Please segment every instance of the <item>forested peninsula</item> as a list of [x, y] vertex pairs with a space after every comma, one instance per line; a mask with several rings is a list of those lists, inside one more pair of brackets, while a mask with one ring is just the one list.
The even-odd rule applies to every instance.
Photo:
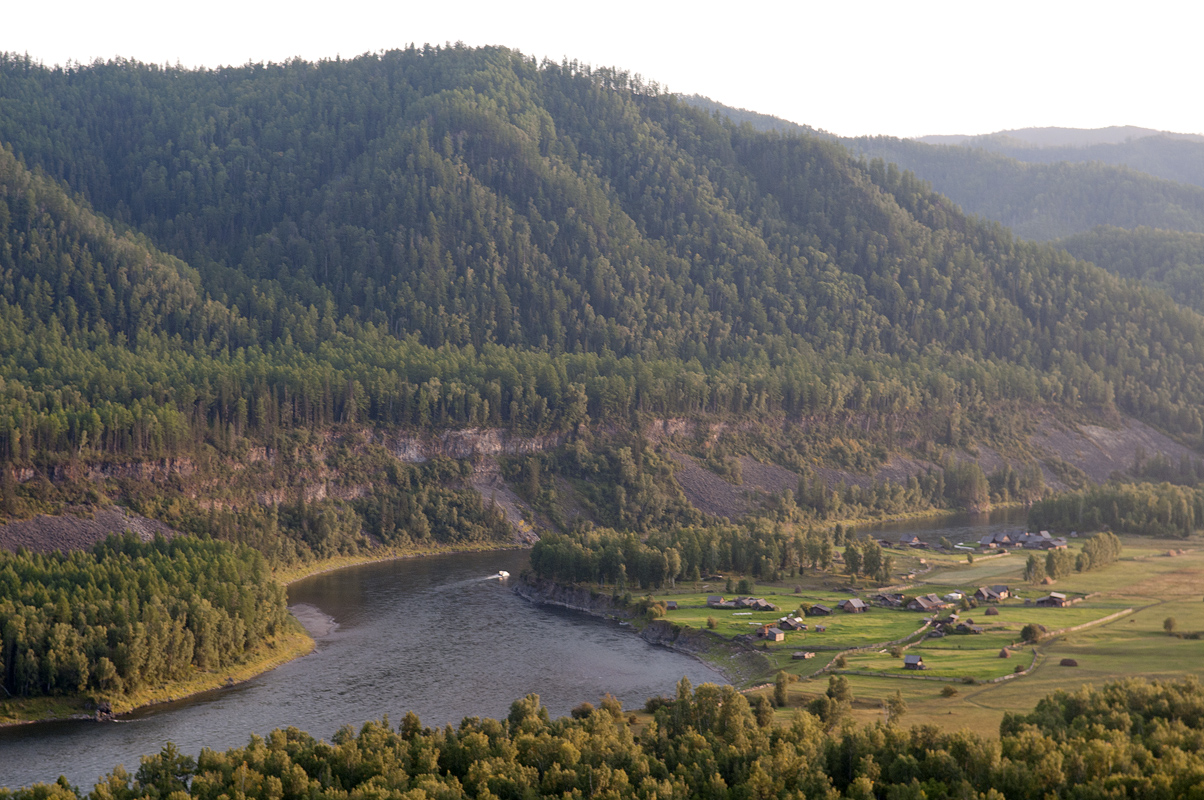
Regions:
[[[186, 664], [208, 669], [207, 643], [223, 636], [253, 649], [283, 614], [271, 576], [383, 555], [530, 542], [548, 530], [580, 545], [654, 535], [753, 541], [766, 546], [753, 570], [790, 570], [784, 543], [847, 521], [1039, 501], [1049, 492], [1077, 490], [1102, 508], [1141, 480], [1137, 449], [1178, 462], [1204, 443], [1204, 318], [1165, 295], [963, 211], [912, 173], [811, 132], [762, 132], [709, 113], [620, 70], [534, 60], [510, 49], [418, 46], [355, 58], [192, 70], [122, 60], [51, 68], [14, 54], [0, 55], [0, 516], [37, 531], [41, 514], [64, 521], [118, 506], [179, 534], [163, 542], [103, 544], [89, 556], [23, 553], [6, 557], [4, 573], [39, 572], [46, 594], [0, 579], [5, 690], [17, 695], [121, 692]], [[116, 570], [121, 557], [157, 564], [164, 581], [125, 598], [96, 595], [93, 570]], [[173, 665], [154, 671], [130, 655], [140, 625], [178, 638]], [[1120, 515], [1158, 531], [1190, 532], [1201, 522], [1201, 502], [1185, 488], [1173, 522]], [[221, 588], [231, 562], [262, 596], [248, 607]], [[188, 581], [209, 593], [180, 593], [205, 613], [155, 601]], [[1071, 518], [1049, 505], [1050, 518], [1084, 527], [1082, 502]]]

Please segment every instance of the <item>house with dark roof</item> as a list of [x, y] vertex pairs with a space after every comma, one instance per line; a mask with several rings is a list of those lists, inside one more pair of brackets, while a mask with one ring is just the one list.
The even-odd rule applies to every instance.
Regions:
[[1010, 596], [1010, 588], [1004, 585], [989, 586], [979, 587], [974, 594], [975, 599], [982, 601], [988, 601], [995, 602], [1006, 599]]
[[1066, 594], [1056, 592], [1052, 592], [1048, 595], [1035, 601], [1035, 605], [1043, 607], [1065, 607], [1070, 604]]
[[766, 627], [763, 631], [762, 639], [763, 638], [768, 641], [781, 642], [785, 640], [785, 633], [780, 629], [776, 627]]
[[919, 655], [913, 655], [909, 654], [904, 656], [904, 661], [903, 665], [905, 669], [918, 670], [922, 670], [927, 669], [923, 661], [923, 657]]
[[829, 616], [832, 612], [832, 608], [819, 604], [814, 604], [807, 612], [809, 616]]
[[870, 608], [865, 602], [858, 598], [852, 598], [843, 600], [836, 606], [847, 613], [863, 613]]

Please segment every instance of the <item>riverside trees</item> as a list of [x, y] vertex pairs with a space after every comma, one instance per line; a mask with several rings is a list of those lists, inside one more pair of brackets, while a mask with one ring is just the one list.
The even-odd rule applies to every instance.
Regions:
[[[327, 743], [290, 727], [225, 752], [204, 749], [195, 760], [171, 747], [145, 758], [134, 776], [117, 767], [88, 796], [93, 800], [176, 797], [215, 798], [219, 796], [341, 798], [356, 796], [441, 797], [598, 797], [602, 798], [777, 797], [787, 798], [974, 797], [1019, 800], [1043, 796], [1189, 797], [1199, 789], [1204, 758], [1196, 744], [1204, 727], [1204, 693], [1195, 679], [1176, 682], [1129, 681], [1050, 695], [1029, 715], [1005, 715], [998, 741], [967, 732], [943, 732], [931, 725], [906, 728], [898, 722], [899, 706], [894, 723], [827, 728], [822, 720], [800, 708], [789, 725], [773, 726], [773, 713], [757, 715], [746, 697], [729, 686], [680, 686], [675, 698], [659, 698], [653, 718], [637, 736], [617, 700], [566, 718], [551, 719], [535, 694], [514, 703], [506, 720], [470, 718], [455, 727], [428, 729], [409, 713], [396, 729], [384, 721], [343, 728]], [[0, 789], [0, 800], [70, 799], [77, 796], [69, 787], [60, 785], [13, 791]]]
[[181, 537], [144, 543], [128, 533], [123, 537], [111, 537], [87, 552], [39, 554], [0, 552], [0, 682], [8, 695], [18, 697], [72, 694], [89, 691], [109, 698], [184, 677], [194, 670], [216, 671], [241, 661], [247, 653], [274, 636], [287, 619], [284, 588], [273, 580], [261, 554], [247, 547]]

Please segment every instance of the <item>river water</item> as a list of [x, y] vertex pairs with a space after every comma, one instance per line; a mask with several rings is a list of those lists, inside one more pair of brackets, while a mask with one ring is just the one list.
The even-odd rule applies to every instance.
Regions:
[[[429, 726], [456, 724], [465, 716], [506, 717], [511, 702], [533, 691], [556, 717], [583, 701], [597, 702], [602, 694], [610, 691], [628, 707], [640, 707], [648, 696], [670, 693], [683, 674], [695, 684], [724, 681], [721, 675], [690, 657], [648, 644], [617, 623], [526, 602], [493, 575], [504, 569], [516, 576], [528, 563], [527, 550], [439, 556], [371, 564], [318, 575], [289, 586], [289, 601], [315, 633], [317, 651], [243, 684], [147, 709], [113, 723], [59, 722], [0, 729], [0, 788], [54, 781], [60, 774], [85, 791], [119, 763], [133, 774], [142, 755], [156, 753], [169, 741], [194, 758], [203, 746], [218, 750], [245, 745], [252, 734], [265, 735], [276, 727], [294, 726], [326, 739], [347, 723], [353, 726], [388, 715], [394, 725], [411, 709]], [[973, 541], [989, 531], [1022, 528], [1024, 511], [997, 514], [859, 527], [859, 531], [890, 539], [906, 532], [930, 540]]]

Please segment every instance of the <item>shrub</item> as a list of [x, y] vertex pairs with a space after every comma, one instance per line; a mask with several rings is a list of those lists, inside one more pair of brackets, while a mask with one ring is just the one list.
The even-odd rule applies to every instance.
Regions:
[[1040, 626], [1034, 623], [1029, 623], [1024, 626], [1021, 631], [1021, 640], [1028, 643], [1034, 643], [1040, 640], [1042, 631]]
[[652, 696], [647, 699], [645, 703], [644, 709], [646, 713], [653, 714], [659, 709], [672, 706], [674, 701], [670, 698], [662, 696]]
[[707, 628], [713, 630], [718, 628], [718, 622], [716, 618], [712, 616], [708, 616], [706, 622]]
[[590, 702], [582, 702], [571, 710], [570, 714], [575, 719], [585, 719], [591, 716], [595, 712], [595, 708]]
[[836, 668], [844, 669], [847, 665], [847, 661], [844, 655], [841, 655], [836, 658], [835, 663]]
[[890, 648], [890, 655], [894, 658], [902, 658], [904, 651], [902, 646], [897, 645]]
[[946, 685], [940, 692], [941, 696], [946, 698], [953, 697], [959, 694], [959, 692], [954, 686], [950, 685]]

